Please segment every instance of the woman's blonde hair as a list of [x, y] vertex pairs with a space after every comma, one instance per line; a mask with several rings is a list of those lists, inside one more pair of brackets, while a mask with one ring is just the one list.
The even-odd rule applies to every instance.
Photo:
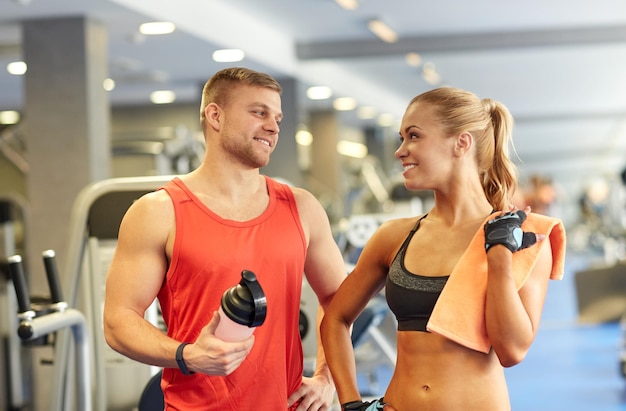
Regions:
[[458, 135], [463, 132], [470, 132], [474, 138], [476, 149], [476, 160], [484, 193], [494, 210], [508, 210], [511, 199], [517, 187], [517, 169], [509, 157], [509, 145], [512, 140], [513, 119], [509, 111], [502, 103], [486, 98], [481, 100], [474, 94], [465, 90], [451, 87], [441, 87], [426, 92], [417, 96], [411, 100], [410, 105], [417, 102], [431, 104], [434, 108], [434, 112], [448, 136]]

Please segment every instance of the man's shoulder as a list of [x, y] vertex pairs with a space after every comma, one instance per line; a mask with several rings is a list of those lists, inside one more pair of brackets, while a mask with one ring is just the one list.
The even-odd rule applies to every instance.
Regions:
[[146, 215], [152, 215], [155, 213], [161, 213], [169, 210], [172, 206], [172, 201], [166, 190], [159, 189], [154, 191], [143, 194], [132, 203], [129, 208], [129, 211]]

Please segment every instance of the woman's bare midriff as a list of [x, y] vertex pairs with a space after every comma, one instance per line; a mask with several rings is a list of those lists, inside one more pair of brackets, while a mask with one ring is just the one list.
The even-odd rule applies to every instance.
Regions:
[[398, 336], [398, 354], [394, 373], [384, 397], [386, 403], [392, 406], [398, 411], [510, 411], [510, 403], [503, 370], [494, 352], [486, 354], [471, 350], [435, 334], [415, 331], [399, 331]]

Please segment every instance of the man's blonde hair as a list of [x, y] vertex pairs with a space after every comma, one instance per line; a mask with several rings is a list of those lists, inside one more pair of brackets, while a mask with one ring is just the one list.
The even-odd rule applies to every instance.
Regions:
[[280, 94], [282, 93], [282, 88], [278, 82], [270, 75], [242, 67], [232, 67], [217, 72], [206, 82], [203, 88], [200, 110], [200, 120], [204, 130], [205, 116], [205, 110], [208, 105], [213, 102], [221, 106], [226, 106], [230, 95], [229, 90], [235, 86], [239, 85], [265, 87], [275, 91]]

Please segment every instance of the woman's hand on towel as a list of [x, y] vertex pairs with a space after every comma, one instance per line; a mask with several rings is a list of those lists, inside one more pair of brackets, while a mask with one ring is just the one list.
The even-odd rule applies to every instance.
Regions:
[[492, 247], [496, 245], [503, 245], [512, 252], [515, 252], [533, 245], [537, 242], [545, 238], [545, 235], [528, 232], [524, 232], [521, 227], [527, 216], [527, 212], [531, 211], [527, 206], [526, 210], [517, 210], [505, 212], [490, 220], [484, 225], [485, 239], [485, 247], [486, 253]]

